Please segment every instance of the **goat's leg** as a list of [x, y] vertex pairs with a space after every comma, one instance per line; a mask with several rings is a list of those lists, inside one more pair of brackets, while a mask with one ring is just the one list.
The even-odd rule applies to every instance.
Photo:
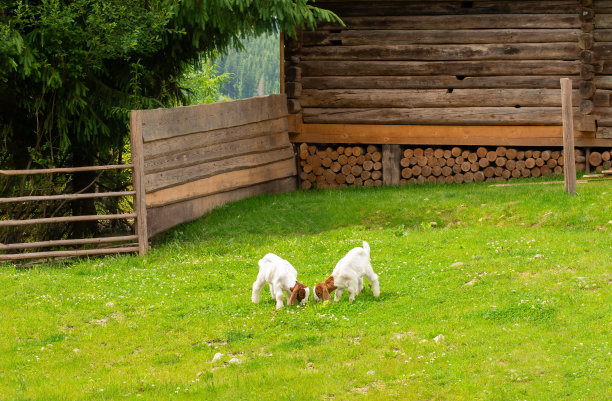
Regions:
[[374, 297], [378, 297], [380, 295], [379, 282], [378, 275], [375, 274], [371, 266], [371, 264], [366, 274], [366, 275], [368, 279], [372, 284], [373, 292]]
[[285, 295], [283, 291], [279, 289], [280, 290], [277, 290], [275, 295], [276, 303], [276, 309], [279, 309], [283, 307], [284, 305], [284, 295]]
[[272, 300], [273, 299], [275, 299], [276, 295], [275, 288], [273, 284], [271, 282], [269, 285], [269, 288]]
[[260, 292], [263, 287], [265, 283], [265, 281], [262, 274], [262, 276], [258, 275], [257, 280], [253, 283], [252, 292], [252, 301], [253, 303], [257, 303], [259, 302], [259, 298]]
[[354, 285], [349, 285], [351, 286], [347, 287], [347, 291], [349, 295], [349, 302], [353, 302], [355, 298], [357, 291], [357, 287]]

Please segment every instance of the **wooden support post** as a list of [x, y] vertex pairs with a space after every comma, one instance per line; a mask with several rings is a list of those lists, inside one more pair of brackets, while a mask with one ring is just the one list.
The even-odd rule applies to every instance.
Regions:
[[565, 162], [564, 165], [565, 184], [564, 189], [570, 197], [576, 194], [576, 172], [574, 148], [573, 123], [572, 98], [572, 84], [570, 78], [561, 78], [562, 111], [563, 131], [564, 155]]
[[144, 174], [144, 158], [142, 128], [142, 111], [136, 110], [132, 110], [130, 116], [130, 126], [132, 162], [134, 166], [133, 171], [133, 187], [135, 194], [133, 203], [136, 216], [136, 233], [138, 236], [139, 252], [140, 256], [146, 254], [148, 243], [147, 218], [147, 213], [145, 199]]
[[282, 31], [279, 36], [280, 38], [280, 47], [279, 51], [280, 55], [280, 93], [285, 93], [285, 61], [284, 40], [284, 35]]
[[590, 174], [590, 160], [589, 162], [591, 152], [591, 148], [586, 148], [585, 163], [585, 172], [588, 174]]
[[399, 185], [400, 179], [400, 168], [401, 150], [399, 145], [383, 145], [382, 163], [383, 175], [383, 185]]

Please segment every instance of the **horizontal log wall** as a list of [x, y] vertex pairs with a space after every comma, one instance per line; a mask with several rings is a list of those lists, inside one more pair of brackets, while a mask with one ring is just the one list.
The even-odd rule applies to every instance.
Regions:
[[[441, 147], [386, 145], [317, 144], [300, 143], [299, 148], [300, 166], [299, 175], [302, 189], [319, 188], [330, 188], [352, 186], [376, 186], [394, 184], [451, 183], [463, 183], [489, 181], [504, 181], [509, 179], [558, 175], [563, 175], [564, 158], [562, 148], [547, 148], [461, 146]], [[590, 149], [575, 149], [576, 170], [600, 172], [610, 169], [612, 165], [612, 148], [606, 148], [595, 151]]]
[[[593, 30], [591, 43], [594, 62], [597, 67], [593, 82], [597, 92], [612, 89], [612, 1], [608, 0], [593, 0], [592, 10], [593, 18], [591, 25]], [[593, 113], [598, 117], [597, 120], [598, 125], [596, 135], [597, 138], [612, 140], [612, 113], [609, 107], [605, 107], [604, 105], [594, 104]]]
[[[292, 141], [312, 142], [302, 134], [312, 125], [333, 125], [346, 128], [356, 125], [537, 126], [561, 126], [560, 77], [571, 77], [574, 86], [575, 130], [587, 133], [580, 139], [583, 146], [607, 146], [612, 144], [612, 65], [604, 62], [608, 56], [612, 62], [612, 13], [611, 0], [525, 1], [324, 1], [317, 5], [335, 11], [347, 25], [324, 23], [314, 31], [300, 32], [296, 40], [286, 40], [284, 50], [284, 74], [290, 114], [295, 113], [297, 124], [290, 130], [300, 135]], [[520, 144], [526, 146], [550, 146], [532, 135], [533, 144], [527, 136]], [[489, 144], [481, 142], [476, 137], [470, 145]], [[458, 144], [449, 138], [448, 145]], [[403, 143], [412, 143], [408, 136]]]
[[294, 152], [288, 136], [287, 103], [285, 95], [273, 95], [235, 101], [176, 108], [139, 111], [140, 127], [142, 132], [143, 178], [149, 236], [184, 222], [194, 220], [213, 208], [228, 202], [263, 193], [273, 193], [294, 190], [297, 184], [296, 177], [297, 172]]

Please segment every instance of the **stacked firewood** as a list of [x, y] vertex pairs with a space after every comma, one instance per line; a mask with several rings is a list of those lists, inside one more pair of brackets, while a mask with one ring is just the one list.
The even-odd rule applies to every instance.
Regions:
[[612, 168], [612, 149], [608, 150], [604, 150], [590, 151], [587, 155], [589, 164], [592, 170], [599, 173], [608, 170]]
[[315, 186], [319, 188], [349, 186], [382, 186], [382, 154], [379, 147], [374, 145], [352, 146], [340, 146], [336, 145], [323, 147], [302, 143], [299, 147], [300, 172], [301, 186], [304, 190]]
[[[452, 183], [491, 181], [498, 181], [522, 177], [537, 177], [563, 173], [564, 158], [561, 150], [523, 150], [501, 147], [493, 148], [480, 147], [473, 149], [454, 147], [445, 149], [441, 148], [405, 148], [401, 162], [401, 183], [420, 183], [429, 182]], [[578, 169], [584, 169], [585, 156], [583, 150], [576, 150], [576, 161]]]
[[[555, 174], [563, 174], [564, 159], [562, 149], [535, 149], [503, 147], [449, 147], [441, 148], [405, 146], [400, 161], [400, 184], [407, 184], [431, 182], [446, 183], [480, 182], [485, 181], [504, 181], [512, 178], [549, 176]], [[300, 176], [302, 189], [347, 186], [382, 186], [382, 154], [380, 146], [370, 145], [315, 145], [303, 143], [299, 145]], [[599, 149], [586, 152], [582, 149], [575, 149], [576, 171], [591, 170], [597, 172], [609, 170], [612, 164], [612, 150]]]

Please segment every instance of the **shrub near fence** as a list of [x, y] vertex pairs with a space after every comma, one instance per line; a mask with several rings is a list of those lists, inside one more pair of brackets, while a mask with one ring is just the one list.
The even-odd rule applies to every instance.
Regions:
[[293, 148], [289, 140], [286, 101], [285, 95], [271, 95], [235, 101], [166, 109], [132, 111], [131, 120], [133, 155], [135, 168], [140, 174], [135, 179], [135, 186], [142, 186], [145, 196], [135, 208], [146, 214], [147, 227], [140, 230], [151, 236], [181, 223], [196, 219], [216, 206], [258, 194], [290, 191], [297, 188], [297, 172]]

